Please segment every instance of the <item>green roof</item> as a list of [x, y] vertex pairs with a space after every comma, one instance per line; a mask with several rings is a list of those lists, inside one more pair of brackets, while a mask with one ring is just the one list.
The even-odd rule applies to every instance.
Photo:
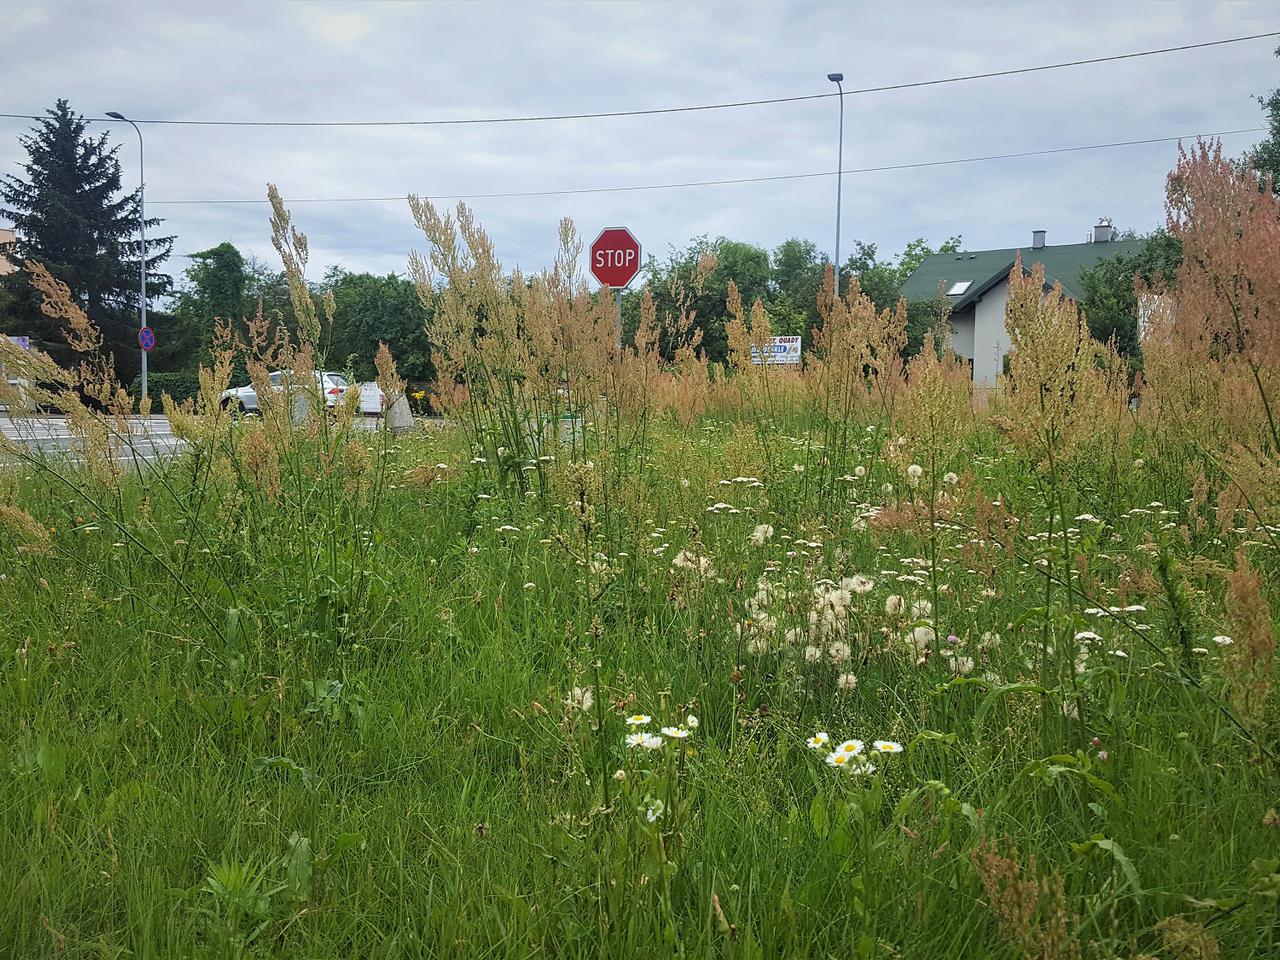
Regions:
[[967, 306], [1008, 275], [1019, 252], [1025, 269], [1030, 270], [1035, 262], [1044, 264], [1047, 283], [1061, 282], [1065, 293], [1076, 300], [1081, 299], [1081, 272], [1103, 260], [1140, 252], [1146, 241], [1134, 240], [1058, 245], [1034, 249], [1030, 247], [934, 254], [923, 261], [904, 283], [901, 295], [909, 301], [932, 300], [938, 297], [940, 287], [945, 292], [958, 283], [970, 281], [964, 292], [948, 296], [954, 311]]

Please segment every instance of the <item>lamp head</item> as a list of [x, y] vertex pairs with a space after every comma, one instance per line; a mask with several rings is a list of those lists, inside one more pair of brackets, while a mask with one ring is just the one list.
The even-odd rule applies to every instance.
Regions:
[[838, 83], [843, 81], [844, 77], [842, 73], [831, 73], [827, 75], [828, 80], [834, 82]]
[[128, 119], [118, 112], [110, 111], [105, 115], [113, 119], [124, 121]]

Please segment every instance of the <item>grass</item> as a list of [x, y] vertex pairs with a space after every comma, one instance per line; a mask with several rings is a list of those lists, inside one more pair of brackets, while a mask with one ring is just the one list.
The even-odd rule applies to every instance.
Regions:
[[[0, 525], [6, 663], [0, 693], [6, 772], [0, 780], [0, 955], [16, 957], [1077, 957], [1263, 957], [1275, 950], [1280, 859], [1274, 705], [1244, 718], [1231, 696], [1233, 650], [1209, 639], [1228, 632], [1219, 570], [1254, 532], [1200, 532], [1182, 475], [1154, 460], [1134, 467], [1140, 435], [1118, 470], [1077, 456], [1053, 490], [1018, 452], [984, 428], [971, 428], [937, 466], [957, 474], [936, 527], [909, 508], [919, 494], [881, 423], [855, 424], [842, 455], [866, 477], [823, 480], [807, 422], [779, 417], [758, 426], [705, 416], [688, 428], [655, 420], [629, 470], [614, 473], [607, 445], [587, 464], [557, 464], [524, 496], [493, 463], [475, 463], [461, 434], [441, 429], [402, 439], [309, 432], [290, 441], [275, 494], [245, 466], [254, 424], [229, 426], [223, 440], [111, 485], [71, 465], [30, 462], [8, 473], [5, 499], [49, 532]], [[904, 744], [868, 775], [845, 774], [805, 742], [817, 732]], [[875, 587], [837, 601], [836, 630], [820, 639], [807, 622], [817, 580], [867, 575]], [[625, 748], [626, 714], [697, 728], [655, 750]], [[1174, 603], [1149, 574], [1164, 553], [1185, 603]], [[1272, 586], [1276, 560], [1265, 540], [1246, 549]], [[1043, 537], [1056, 494], [1072, 538]], [[997, 498], [1016, 521], [985, 527]], [[1206, 650], [1183, 666], [1180, 635]], [[935, 634], [919, 650], [904, 638], [918, 627]], [[849, 662], [831, 665], [832, 643], [848, 643]], [[774, 529], [760, 546], [749, 541], [758, 523]], [[903, 596], [904, 614], [885, 613], [890, 595]], [[1086, 609], [1142, 606], [1105, 617]]]

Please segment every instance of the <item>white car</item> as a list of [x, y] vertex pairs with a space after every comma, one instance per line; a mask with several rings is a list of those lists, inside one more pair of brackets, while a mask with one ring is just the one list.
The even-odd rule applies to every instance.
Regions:
[[[326, 408], [332, 408], [340, 402], [349, 388], [349, 383], [343, 375], [337, 373], [317, 371], [314, 375], [316, 379], [316, 385], [324, 399]], [[258, 412], [260, 408], [255, 388], [251, 385], [228, 389], [221, 394], [221, 403], [224, 408], [241, 413]], [[269, 385], [275, 392], [284, 392], [287, 373], [278, 371], [269, 373]]]

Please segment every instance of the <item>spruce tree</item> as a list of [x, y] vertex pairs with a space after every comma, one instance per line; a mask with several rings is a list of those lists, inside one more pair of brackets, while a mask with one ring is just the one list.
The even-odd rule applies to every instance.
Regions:
[[[120, 378], [127, 383], [139, 367], [137, 343], [140, 242], [138, 238], [139, 190], [121, 195], [120, 145], [109, 145], [106, 132], [94, 137], [86, 134], [88, 122], [61, 99], [29, 134], [19, 139], [29, 157], [22, 167], [25, 175], [0, 176], [0, 214], [12, 223], [18, 238], [2, 253], [19, 268], [34, 260], [67, 285], [91, 319], [102, 328], [106, 350], [114, 353]], [[61, 323], [44, 316], [24, 269], [0, 278], [0, 287], [10, 293], [13, 301], [3, 321], [6, 333], [28, 335], [38, 347], [63, 364], [74, 360], [62, 336]], [[147, 297], [167, 295], [173, 283], [169, 276], [155, 272], [170, 253], [174, 238], [150, 235], [161, 220], [147, 219]]]

